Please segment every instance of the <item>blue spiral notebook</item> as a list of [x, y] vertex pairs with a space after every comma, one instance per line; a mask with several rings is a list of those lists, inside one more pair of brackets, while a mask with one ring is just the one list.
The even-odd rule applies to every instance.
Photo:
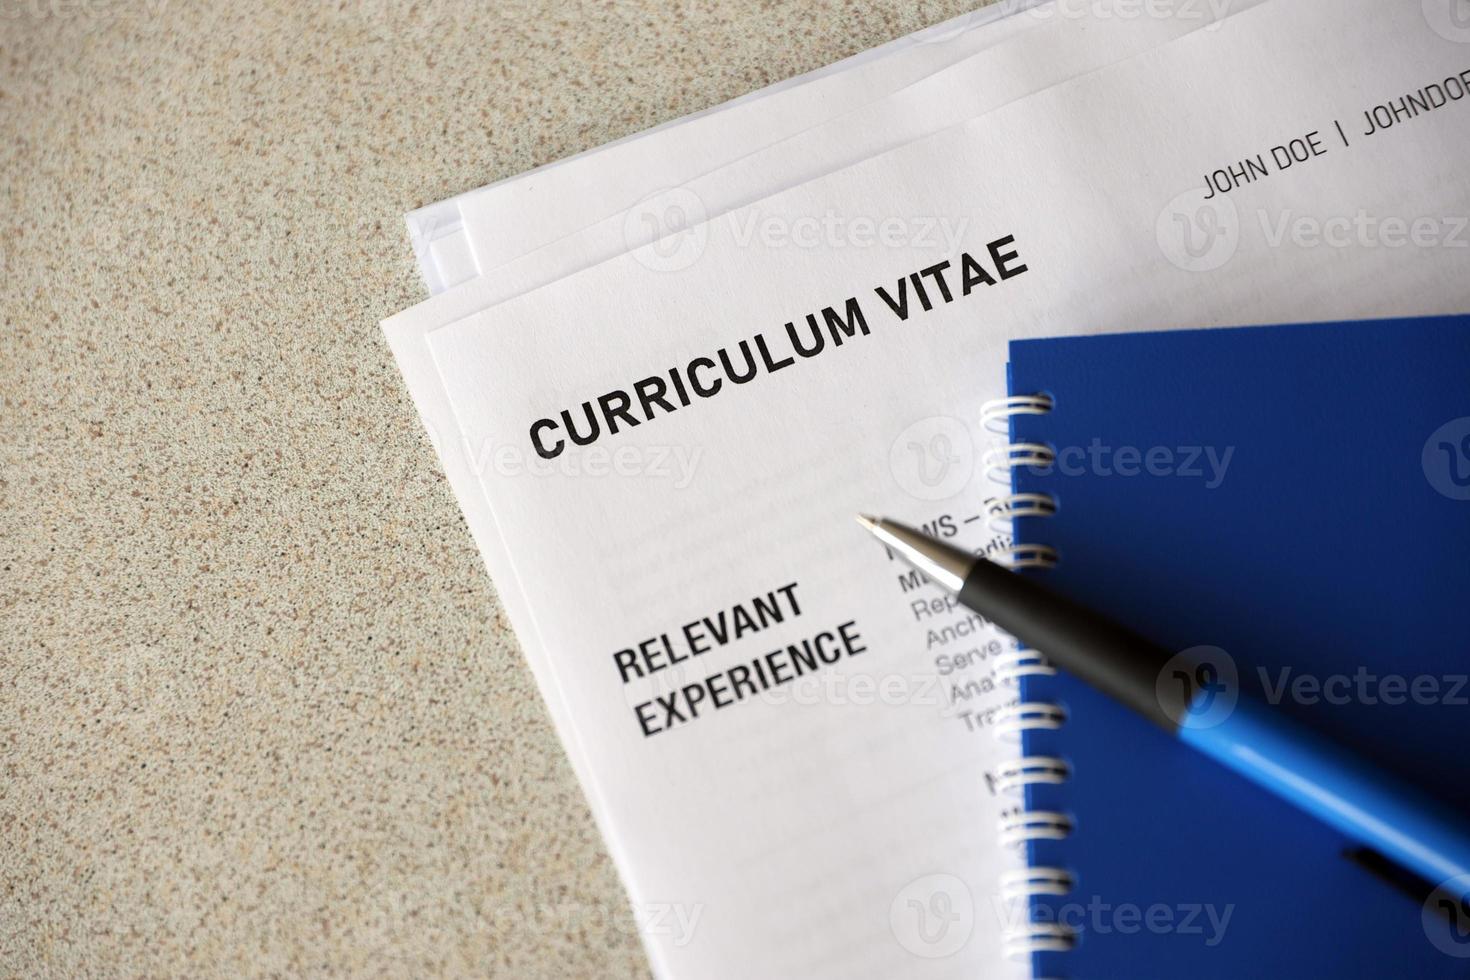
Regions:
[[[1028, 572], [1172, 649], [1220, 647], [1236, 667], [1240, 686], [1470, 813], [1470, 365], [1470, 316], [1017, 341], [1009, 346], [1012, 395], [1049, 394], [1051, 410], [1011, 417], [1011, 441], [1047, 447], [1052, 466], [1012, 471], [1012, 491], [1054, 498], [1055, 514], [1015, 520], [1016, 541], [1055, 549], [1056, 567]], [[1062, 705], [1067, 719], [1059, 728], [1024, 731], [1025, 756], [1065, 759], [1071, 771], [1064, 783], [1026, 787], [1027, 808], [1067, 815], [1072, 829], [1063, 839], [1029, 842], [1028, 860], [1041, 881], [1067, 881], [1067, 894], [1031, 897], [1031, 920], [1054, 924], [1031, 959], [1034, 976], [1094, 978], [1335, 977], [1470, 977], [1470, 923], [1430, 901], [1339, 834], [1191, 750], [1064, 674], [1022, 678], [1021, 700]]]

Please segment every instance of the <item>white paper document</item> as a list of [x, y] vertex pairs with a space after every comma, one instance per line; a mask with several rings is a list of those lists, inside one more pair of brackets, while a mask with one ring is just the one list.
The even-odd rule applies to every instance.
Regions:
[[[799, 182], [801, 176], [826, 173], [901, 141], [898, 136], [929, 133], [1097, 66], [1108, 64], [1192, 30], [1214, 28], [1211, 9], [1194, 4], [1165, 9], [1163, 18], [1145, 18], [1125, 0], [1104, 0], [1086, 7], [1068, 8], [1049, 2], [1022, 15], [1039, 27], [895, 94], [721, 169], [653, 201], [678, 206], [674, 199], [692, 193], [700, 195], [699, 211], [722, 215], [738, 205]], [[545, 665], [545, 655], [535, 637], [525, 627], [524, 605], [474, 472], [485, 463], [482, 454], [463, 440], [425, 342], [427, 332], [562, 277], [649, 240], [648, 228], [634, 221], [626, 238], [620, 237], [628, 216], [620, 215], [580, 234], [563, 239], [384, 321], [385, 333], [473, 534], [559, 728], [566, 729], [566, 717]], [[688, 258], [690, 241], [699, 241], [699, 228], [690, 228], [690, 239], [672, 239], [669, 253], [653, 250], [643, 254], [660, 269]], [[568, 754], [579, 773], [584, 768], [574, 744], [568, 742]], [[938, 239], [957, 230], [936, 222], [930, 233]], [[744, 220], [759, 220], [759, 210], [751, 210]], [[1241, 0], [1242, 10], [1259, 0]]]
[[[995, 735], [1012, 697], [994, 676], [1009, 643], [892, 561], [851, 519], [857, 511], [883, 512], [995, 555], [1009, 543], [989, 526], [981, 403], [1004, 392], [1005, 345], [1011, 338], [1051, 334], [1454, 312], [1469, 309], [1470, 44], [1420, 6], [1371, 0], [1272, 0], [1204, 30], [715, 219], [681, 235], [697, 254], [671, 268], [665, 240], [521, 295], [430, 334], [430, 346], [504, 548], [496, 582], [513, 575], [518, 629], [546, 657], [540, 672], [661, 976], [704, 977], [1005, 977], [1026, 971], [1001, 955], [1007, 932], [1025, 933], [1024, 908], [1004, 901], [997, 882], [1020, 858], [997, 844], [999, 822], [1017, 801], [993, 789], [1015, 749]], [[947, 221], [951, 239], [926, 234]]]

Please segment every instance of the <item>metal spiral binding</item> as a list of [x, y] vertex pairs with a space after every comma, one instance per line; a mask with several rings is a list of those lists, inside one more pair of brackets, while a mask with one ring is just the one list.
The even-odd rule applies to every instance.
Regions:
[[[1000, 880], [1000, 892], [1003, 903], [1009, 906], [1013, 903], [1027, 902], [1032, 896], [1065, 896], [1071, 892], [1075, 881], [1070, 873], [1054, 868], [1032, 867], [1003, 873]], [[1068, 952], [1075, 947], [1075, 933], [1067, 927], [1058, 923], [1028, 921], [1023, 928], [1010, 928], [1005, 931], [1002, 946], [1003, 954], [1012, 959], [1025, 958], [1036, 952]]]
[[[1006, 493], [986, 502], [989, 527], [998, 534], [1008, 533], [1015, 518], [1046, 518], [1056, 514], [1056, 500], [1047, 494], [1011, 492], [1011, 472], [1018, 467], [1047, 468], [1055, 463], [1054, 449], [1041, 443], [1020, 442], [992, 448], [982, 455], [982, 466], [990, 479], [1006, 487]], [[1074, 826], [1068, 814], [1046, 810], [1029, 810], [1022, 806], [1006, 810], [997, 829], [1003, 846], [1022, 847], [1035, 840], [1060, 840], [1069, 837]], [[1076, 944], [1075, 930], [1061, 923], [1033, 921], [1028, 913], [1021, 922], [1007, 925], [1003, 931], [1003, 954], [1018, 960], [1039, 952], [1069, 952]], [[1066, 869], [1036, 866], [1004, 873], [999, 884], [1003, 904], [1021, 903], [1026, 908], [1033, 896], [1063, 896], [1070, 893], [1075, 879]], [[1066, 761], [1053, 756], [1022, 756], [1000, 766], [992, 776], [998, 793], [1019, 794], [1027, 785], [1064, 783], [1072, 773]], [[1016, 742], [1026, 730], [1058, 730], [1067, 720], [1062, 707], [1046, 702], [1019, 702], [1000, 711], [993, 726], [997, 737]], [[988, 432], [1008, 436], [1013, 415], [1046, 415], [1055, 405], [1049, 395], [1037, 394], [995, 399], [981, 407], [981, 425]], [[1002, 684], [1015, 686], [1022, 677], [1055, 675], [1055, 668], [1036, 650], [1020, 649], [1002, 654], [996, 661], [996, 675]], [[1017, 543], [1004, 551], [1002, 561], [1013, 568], [1052, 568], [1057, 564], [1058, 554], [1049, 546]]]
[[1021, 467], [1049, 468], [1055, 463], [1055, 454], [1051, 447], [1041, 443], [1022, 442], [1006, 444], [986, 450], [982, 456], [982, 466], [988, 478], [994, 482], [1010, 486], [1010, 470]]
[[1027, 730], [1059, 730], [1067, 720], [1065, 712], [1057, 705], [1047, 702], [1021, 702], [1007, 707], [996, 714], [993, 726], [998, 737], [1008, 741], [1020, 742], [1020, 733]]
[[1047, 756], [1035, 757], [1022, 757], [999, 767], [995, 773], [995, 785], [998, 792], [1014, 792], [1027, 785], [1039, 783], [1061, 784], [1071, 775], [1068, 764], [1063, 759]]
[[1034, 568], [1043, 569], [1053, 568], [1057, 564], [1058, 558], [1056, 551], [1049, 546], [1041, 545], [1013, 545], [989, 556], [1000, 563], [1014, 569]]
[[997, 677], [1005, 684], [1013, 686], [1024, 676], [1053, 676], [1056, 672], [1045, 656], [1037, 651], [1027, 648], [1022, 648], [1004, 653], [995, 658]]
[[1049, 413], [1054, 405], [1053, 399], [1047, 394], [1035, 394], [1009, 397], [987, 401], [981, 406], [981, 423], [983, 428], [995, 434], [1009, 436], [1009, 419], [1016, 415], [1037, 415]]
[[1048, 517], [1057, 513], [1054, 499], [1050, 495], [1034, 493], [1010, 493], [996, 498], [991, 498], [986, 501], [987, 523], [992, 532], [999, 534], [1009, 534], [1011, 530], [1011, 523], [1015, 518], [1026, 517]]

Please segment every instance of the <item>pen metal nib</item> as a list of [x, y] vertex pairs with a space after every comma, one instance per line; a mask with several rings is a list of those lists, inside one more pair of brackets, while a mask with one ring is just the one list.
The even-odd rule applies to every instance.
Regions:
[[859, 514], [855, 519], [886, 546], [891, 553], [922, 572], [933, 581], [952, 592], [959, 591], [976, 560], [973, 556], [949, 543], [937, 540], [916, 529], [885, 519]]

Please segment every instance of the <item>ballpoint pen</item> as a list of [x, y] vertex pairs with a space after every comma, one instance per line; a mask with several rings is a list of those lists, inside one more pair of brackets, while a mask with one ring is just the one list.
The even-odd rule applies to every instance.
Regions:
[[1179, 684], [1158, 682], [1174, 654], [1113, 621], [1020, 574], [891, 520], [859, 516], [858, 521], [895, 554], [958, 597], [961, 604], [986, 618], [1063, 669], [1149, 719], [1164, 731], [1294, 804], [1433, 885], [1449, 889], [1461, 903], [1470, 899], [1470, 820], [1285, 715], [1243, 696], [1224, 718], [1212, 717], [1210, 724], [1190, 724], [1191, 714], [1217, 693], [1187, 671]]

